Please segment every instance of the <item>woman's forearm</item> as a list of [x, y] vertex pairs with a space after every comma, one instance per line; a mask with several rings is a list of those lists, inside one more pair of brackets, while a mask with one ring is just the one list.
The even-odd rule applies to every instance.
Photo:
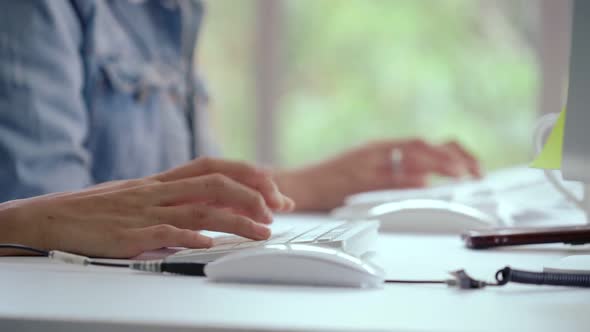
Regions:
[[[28, 229], [27, 223], [23, 215], [22, 207], [18, 207], [14, 202], [8, 202], [0, 204], [0, 243], [19, 244], [37, 247], [41, 245], [35, 240], [37, 229]], [[0, 249], [0, 256], [11, 255], [29, 255], [31, 254], [21, 250], [9, 249]]]

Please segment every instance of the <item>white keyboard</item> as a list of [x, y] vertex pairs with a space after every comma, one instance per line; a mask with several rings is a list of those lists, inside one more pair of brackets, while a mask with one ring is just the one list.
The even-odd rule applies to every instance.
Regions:
[[549, 184], [541, 170], [533, 169], [521, 166], [499, 170], [489, 174], [484, 178], [480, 180], [467, 180], [449, 183], [433, 187], [413, 189], [372, 191], [349, 196], [346, 200], [346, 205], [352, 205], [371, 204], [408, 199], [437, 199], [451, 201], [486, 201], [495, 199], [498, 195], [515, 194], [522, 196], [530, 197], [530, 192], [538, 191], [540, 186], [548, 187], [550, 192], [553, 193], [552, 197], [562, 198]]
[[[571, 223], [578, 221], [583, 222], [586, 218], [583, 212], [564, 199], [562, 195], [549, 183], [541, 170], [524, 167], [514, 167], [496, 171], [479, 180], [457, 182], [428, 188], [404, 190], [386, 190], [362, 193], [350, 196], [346, 200], [346, 205], [333, 210], [331, 214], [334, 218], [353, 220], [357, 218], [367, 218], [367, 210], [382, 203], [412, 199], [435, 199], [456, 202], [467, 205], [497, 218], [499, 222], [498, 226], [507, 227], [516, 226], [531, 227], [537, 225], [542, 226], [558, 220]], [[582, 188], [574, 183], [563, 183], [581, 196]]]
[[256, 241], [233, 235], [220, 236], [213, 239], [213, 247], [202, 249], [188, 249], [180, 251], [166, 258], [166, 261], [207, 263], [232, 252], [269, 244], [309, 244], [339, 249], [349, 254], [359, 257], [368, 251], [374, 244], [378, 234], [379, 222], [374, 220], [349, 222], [343, 221], [328, 222], [312, 225], [287, 226], [274, 229], [270, 240]]

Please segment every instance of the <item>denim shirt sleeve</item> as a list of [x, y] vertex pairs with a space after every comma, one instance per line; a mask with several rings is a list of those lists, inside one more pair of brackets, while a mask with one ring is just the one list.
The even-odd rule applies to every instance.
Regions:
[[0, 9], [0, 201], [22, 198], [57, 191], [62, 191], [85, 187], [93, 182], [90, 175], [90, 156], [84, 145], [88, 132], [88, 115], [82, 94], [83, 82], [83, 63], [80, 56], [82, 34], [80, 20], [70, 2], [63, 0], [39, 1], [35, 0], [1, 1]]

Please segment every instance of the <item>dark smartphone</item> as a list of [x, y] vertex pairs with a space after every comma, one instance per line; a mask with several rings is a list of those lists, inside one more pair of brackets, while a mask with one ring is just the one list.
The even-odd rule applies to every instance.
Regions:
[[477, 249], [481, 249], [504, 246], [552, 243], [563, 243], [575, 245], [581, 244], [590, 243], [590, 225], [586, 226], [550, 227], [522, 228], [499, 228], [490, 230], [470, 231], [461, 236], [468, 248]]

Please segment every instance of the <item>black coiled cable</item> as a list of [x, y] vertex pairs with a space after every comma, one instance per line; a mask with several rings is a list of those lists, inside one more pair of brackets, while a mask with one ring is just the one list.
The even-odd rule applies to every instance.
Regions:
[[531, 272], [511, 269], [510, 267], [506, 267], [496, 272], [496, 279], [499, 285], [504, 285], [509, 282], [513, 282], [526, 284], [547, 285], [579, 287], [590, 287], [590, 274], [559, 273], [557, 272]]

